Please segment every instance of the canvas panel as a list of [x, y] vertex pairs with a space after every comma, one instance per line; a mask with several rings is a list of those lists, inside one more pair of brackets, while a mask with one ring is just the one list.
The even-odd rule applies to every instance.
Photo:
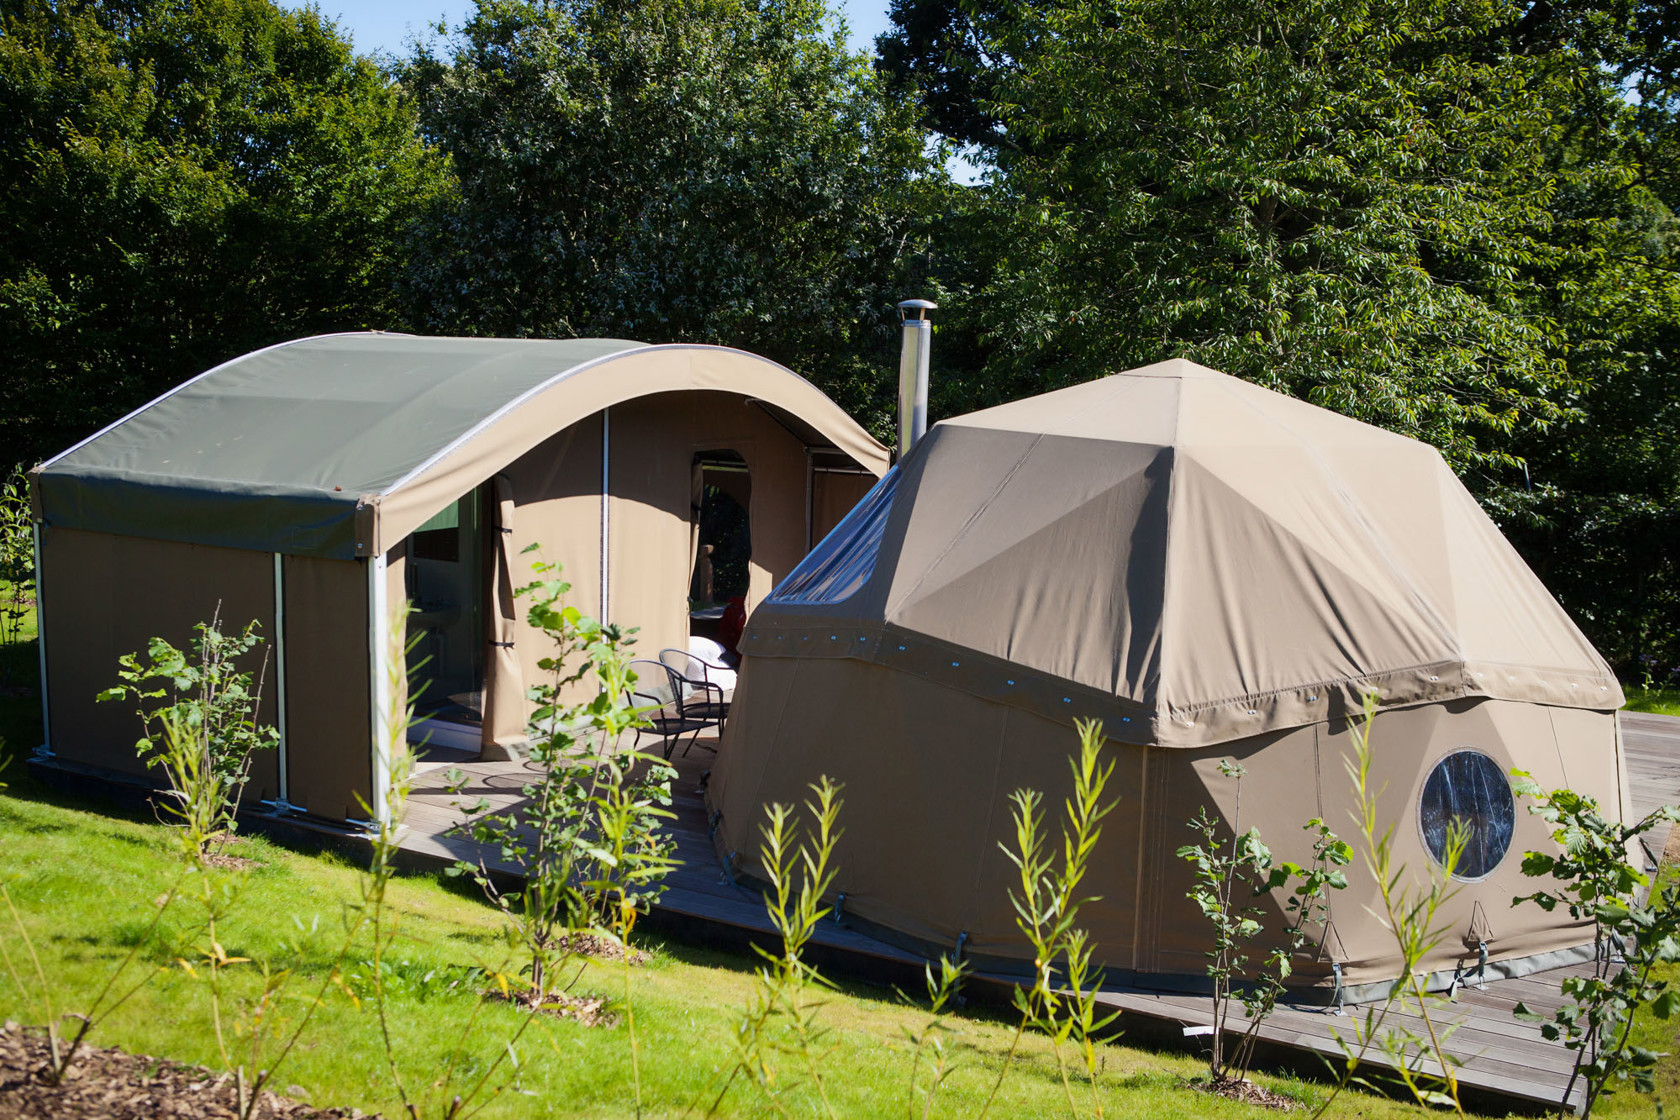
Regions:
[[372, 799], [372, 786], [368, 579], [366, 562], [286, 557], [284, 563], [287, 680], [288, 798], [314, 816], [336, 821], [363, 816], [355, 796]]
[[525, 741], [528, 713], [523, 669], [516, 643], [520, 612], [515, 596], [518, 561], [511, 544], [519, 518], [511, 480], [500, 474], [489, 484], [493, 501], [487, 527], [490, 569], [486, 598], [486, 614], [489, 648], [484, 660], [485, 670], [482, 742], [486, 752], [507, 750]]
[[[509, 480], [514, 500], [513, 532], [507, 535], [513, 586], [522, 587], [537, 577], [530, 566], [538, 559], [561, 564], [560, 577], [572, 585], [566, 601], [592, 618], [600, 615], [601, 569], [601, 508], [602, 444], [601, 419], [598, 413], [561, 430], [507, 466], [501, 474]], [[548, 678], [537, 662], [551, 654], [552, 645], [526, 621], [529, 604], [526, 599], [515, 599], [514, 643], [521, 679], [527, 688]], [[516, 722], [523, 728], [523, 713], [497, 725], [504, 732]], [[538, 552], [526, 553], [526, 548], [539, 545]]]
[[685, 648], [689, 634], [688, 602], [692, 513], [692, 462], [699, 451], [731, 450], [740, 455], [748, 466], [751, 551], [747, 602], [750, 611], [804, 555], [805, 446], [761, 407], [729, 392], [683, 392], [643, 397], [611, 409], [612, 471], [610, 621], [641, 628], [636, 647], [642, 656], [654, 657], [662, 647]]
[[[1041, 441], [1018, 467], [1003, 460], [985, 506], [974, 511], [948, 540], [916, 516], [907, 535], [887, 621], [904, 628], [1140, 703], [1153, 696], [1161, 669], [1160, 619], [1149, 607], [1162, 602], [1171, 455], [1137, 445], [1056, 439]], [[929, 493], [953, 486], [952, 470], [971, 470], [972, 454], [932, 460], [922, 482]], [[1047, 619], [1068, 620], [1069, 625], [1044, 625]]]
[[901, 665], [932, 680], [1069, 723], [1075, 702], [1122, 722], [1140, 706], [1152, 714], [1145, 742], [1192, 749], [1319, 723], [1358, 706], [1361, 693], [1374, 688], [1395, 709], [1468, 695], [1608, 711], [1621, 702], [1614, 676], [1430, 448], [1188, 363], [1169, 362], [939, 424], [901, 462], [870, 575], [859, 591], [835, 602], [789, 597], [756, 613], [745, 638], [754, 656], [833, 656], [826, 631], [856, 630], [845, 655]]
[[[220, 607], [224, 632], [255, 620], [265, 641], [248, 667], [255, 674], [264, 672], [263, 653], [271, 654], [274, 629], [273, 557], [266, 554], [88, 532], [49, 526], [42, 530], [42, 611], [46, 624], [48, 701], [53, 753], [67, 760], [133, 774], [147, 773], [134, 748], [144, 731], [134, 703], [124, 701], [94, 702], [98, 692], [118, 685], [117, 657], [133, 651], [144, 655], [150, 639], [160, 636], [181, 650], [189, 650], [197, 622], [208, 622]], [[247, 796], [266, 800], [277, 794], [277, 770], [273, 752], [261, 752], [254, 761]], [[278, 717], [273, 660], [268, 661], [259, 718], [272, 726]]]
[[[1420, 796], [1431, 771], [1447, 755], [1467, 748], [1483, 753], [1505, 773], [1520, 767], [1549, 789], [1564, 784], [1546, 707], [1470, 698], [1380, 714], [1372, 728], [1372, 786], [1379, 790], [1379, 820], [1394, 824], [1395, 864], [1406, 866], [1404, 881], [1421, 887], [1434, 863], [1420, 831]], [[1544, 823], [1519, 802], [1515, 805], [1514, 835], [1503, 858], [1485, 878], [1456, 884], [1457, 892], [1439, 914], [1448, 936], [1423, 965], [1433, 971], [1472, 967], [1477, 957], [1478, 932], [1490, 931], [1489, 958], [1498, 961], [1589, 943], [1591, 930], [1562, 913], [1548, 914], [1533, 905], [1511, 907], [1512, 898], [1534, 891], [1536, 885], [1520, 873], [1523, 851], [1554, 850]], [[1380, 910], [1381, 903], [1367, 875], [1359, 874], [1335, 900], [1337, 929], [1348, 956], [1344, 969], [1350, 984], [1392, 976], [1395, 953], [1391, 937], [1367, 908]], [[1355, 802], [1349, 781], [1332, 781], [1332, 770], [1353, 753], [1348, 727], [1331, 725], [1323, 743], [1324, 798], [1328, 821], [1347, 820]], [[1601, 725], [1604, 733], [1596, 745], [1581, 743], [1580, 749], [1598, 754], [1603, 770], [1615, 771], [1612, 728]], [[1350, 824], [1338, 829], [1356, 843]]]
[[[932, 946], [949, 946], [965, 934], [965, 951], [977, 956], [1021, 960], [1026, 952], [1007, 899], [1016, 873], [997, 844], [1011, 839], [1009, 793], [1023, 787], [1041, 790], [1053, 840], [1070, 784], [1066, 767], [1077, 741], [1067, 727], [891, 670], [846, 659], [750, 658], [707, 798], [719, 817], [719, 850], [752, 871], [765, 802], [803, 800], [806, 785], [824, 773], [846, 782], [844, 888], [847, 911]], [[1101, 897], [1084, 912], [1101, 961], [1112, 970], [1193, 980], [1203, 975], [1211, 927], [1186, 895], [1193, 885], [1193, 869], [1176, 851], [1198, 839], [1188, 824], [1203, 806], [1222, 821], [1221, 838], [1253, 826], [1280, 860], [1309, 861], [1315, 815], [1356, 846], [1352, 793], [1343, 758], [1351, 754], [1348, 727], [1343, 723], [1270, 734], [1216, 748], [1177, 750], [1110, 744], [1118, 806], [1107, 822], [1087, 887]], [[1418, 799], [1431, 768], [1445, 756], [1469, 746], [1488, 755], [1503, 771], [1520, 765], [1550, 787], [1562, 781], [1547, 708], [1497, 701], [1469, 700], [1384, 713], [1374, 726], [1374, 783], [1382, 826], [1395, 823], [1396, 857], [1408, 883], [1425, 883], [1431, 858], [1419, 830]], [[1442, 914], [1450, 936], [1424, 964], [1432, 971], [1472, 968], [1485, 935], [1493, 963], [1578, 946], [1591, 934], [1566, 916], [1508, 904], [1535, 887], [1520, 874], [1521, 853], [1548, 845], [1544, 825], [1518, 805], [1513, 842], [1491, 875], [1462, 885]], [[1342, 964], [1346, 984], [1391, 978], [1400, 958], [1380, 915], [1381, 901], [1357, 856], [1348, 889], [1333, 895], [1330, 928], [1310, 927], [1310, 940], [1324, 950], [1296, 967], [1300, 982], [1331, 985], [1331, 961]], [[1260, 900], [1269, 933], [1254, 945], [1259, 952], [1281, 939], [1288, 917], [1281, 894]], [[1600, 722], [1596, 737], [1571, 749], [1599, 755], [1601, 769], [1613, 772], [1613, 726]], [[1217, 771], [1224, 758], [1244, 764], [1239, 818], [1238, 783]]]
[[[533, 388], [584, 363], [641, 345], [618, 340], [524, 340], [432, 338], [367, 332], [303, 339], [247, 354], [190, 381], [74, 451], [49, 462], [36, 479], [48, 520], [111, 532], [199, 541], [243, 548], [346, 558], [376, 550], [377, 542], [356, 540], [356, 505], [362, 497], [385, 493], [448, 444]], [[406, 528], [387, 537], [394, 544], [438, 509], [493, 472], [486, 471]]]
[[812, 472], [811, 547], [822, 540], [862, 499], [878, 480], [874, 474], [817, 470]]

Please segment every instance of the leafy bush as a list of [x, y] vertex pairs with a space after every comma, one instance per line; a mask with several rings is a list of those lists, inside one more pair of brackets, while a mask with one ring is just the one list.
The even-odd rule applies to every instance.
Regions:
[[[573, 951], [573, 933], [594, 928], [621, 939], [661, 893], [663, 878], [673, 866], [674, 842], [659, 825], [670, 816], [670, 783], [676, 773], [660, 758], [621, 741], [646, 722], [629, 700], [628, 633], [590, 618], [563, 602], [570, 585], [559, 578], [560, 565], [538, 560], [532, 567], [540, 578], [515, 592], [531, 600], [527, 620], [550, 640], [552, 652], [538, 663], [548, 679], [532, 687], [529, 761], [539, 776], [523, 787], [524, 801], [513, 809], [495, 811], [484, 798], [469, 808], [468, 831], [476, 841], [495, 847], [502, 860], [523, 868], [524, 880], [516, 890], [501, 889], [486, 864], [459, 863], [454, 871], [471, 876], [502, 912], [528, 957], [526, 998], [538, 1008], [559, 989], [560, 971]], [[593, 695], [582, 701], [569, 700], [586, 677], [592, 679]], [[450, 788], [459, 792], [467, 778], [459, 771], [449, 773]]]
[[255, 677], [239, 664], [262, 643], [256, 620], [231, 636], [221, 630], [219, 605], [210, 622], [197, 624], [189, 656], [161, 637], [150, 640], [145, 664], [133, 653], [120, 656], [118, 676], [126, 683], [99, 693], [99, 701], [131, 699], [137, 702], [145, 734], [135, 746], [148, 767], [163, 768], [174, 800], [163, 808], [181, 824], [184, 849], [193, 860], [202, 862], [212, 846], [237, 830], [236, 816], [255, 752], [277, 746], [278, 730], [258, 722], [266, 654]]
[[[1241, 781], [1246, 768], [1232, 759], [1218, 763], [1220, 773], [1235, 780], [1237, 789], [1231, 828], [1235, 836], [1228, 848], [1220, 836], [1222, 823], [1202, 808], [1189, 825], [1202, 836], [1202, 844], [1182, 846], [1176, 854], [1196, 865], [1195, 884], [1188, 894], [1214, 927], [1214, 947], [1208, 951], [1207, 974], [1213, 982], [1214, 1020], [1209, 1063], [1210, 1076], [1216, 1084], [1246, 1079], [1262, 1022], [1271, 1014], [1292, 972], [1294, 958], [1308, 945], [1308, 924], [1320, 921], [1328, 909], [1328, 891], [1346, 888], [1345, 866], [1351, 861], [1351, 849], [1317, 817], [1303, 827], [1314, 834], [1313, 861], [1306, 868], [1290, 862], [1278, 863], [1255, 827], [1241, 831]], [[1283, 943], [1271, 948], [1255, 976], [1247, 977], [1249, 958], [1244, 947], [1263, 933], [1264, 910], [1253, 901], [1294, 882], [1284, 907], [1290, 918]], [[1249, 1023], [1234, 1050], [1227, 1051], [1224, 1040], [1233, 1008], [1233, 992], [1240, 992]]]
[[1535, 801], [1530, 810], [1550, 823], [1559, 853], [1525, 852], [1522, 873], [1553, 882], [1512, 902], [1531, 902], [1550, 912], [1561, 906], [1575, 920], [1590, 919], [1594, 927], [1595, 962], [1589, 976], [1566, 976], [1560, 987], [1568, 1002], [1548, 1020], [1518, 1003], [1517, 1017], [1540, 1023], [1544, 1038], [1561, 1042], [1577, 1056], [1564, 1096], [1565, 1108], [1578, 1080], [1585, 1078], [1586, 1091], [1580, 1114], [1589, 1115], [1613, 1082], [1631, 1081], [1637, 1092], [1653, 1093], [1655, 1065], [1661, 1054], [1630, 1043], [1635, 1017], [1644, 1010], [1666, 1021], [1680, 1012], [1680, 992], [1657, 974], [1658, 966], [1680, 960], [1680, 883], [1670, 881], [1656, 891], [1642, 870], [1628, 860], [1629, 844], [1655, 824], [1680, 820], [1680, 811], [1666, 806], [1631, 824], [1608, 820], [1594, 799], [1567, 789], [1545, 791], [1527, 772], [1514, 771], [1516, 792]]

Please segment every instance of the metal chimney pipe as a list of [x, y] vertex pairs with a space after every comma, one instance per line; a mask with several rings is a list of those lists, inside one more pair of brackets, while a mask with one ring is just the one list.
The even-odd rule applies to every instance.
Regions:
[[931, 300], [911, 299], [898, 304], [903, 328], [899, 380], [898, 411], [898, 457], [901, 461], [927, 430], [929, 360], [931, 346], [932, 324], [927, 314], [938, 307]]

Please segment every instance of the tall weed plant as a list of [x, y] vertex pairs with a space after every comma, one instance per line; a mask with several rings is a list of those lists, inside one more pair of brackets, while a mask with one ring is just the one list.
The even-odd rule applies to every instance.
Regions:
[[1100, 898], [1084, 894], [1083, 882], [1101, 835], [1101, 824], [1119, 802], [1104, 799], [1116, 762], [1103, 763], [1104, 728], [1099, 720], [1079, 720], [1076, 725], [1081, 749], [1070, 761], [1074, 790], [1066, 801], [1059, 861], [1045, 826], [1041, 792], [1023, 788], [1012, 793], [1015, 846], [1001, 845], [1018, 872], [1018, 887], [1009, 890], [1017, 927], [1032, 948], [1034, 973], [1031, 985], [1014, 987], [1012, 997], [1019, 1018], [1010, 1045], [980, 1116], [988, 1115], [1028, 1028], [1040, 1030], [1050, 1038], [1070, 1114], [1079, 1115], [1063, 1049], [1072, 1043], [1085, 1066], [1093, 1114], [1102, 1116], [1095, 1041], [1119, 1014], [1100, 1012], [1096, 999], [1103, 975], [1093, 964], [1096, 945], [1078, 924], [1081, 907]]
[[[1355, 1022], [1351, 1040], [1332, 1030], [1332, 1036], [1342, 1054], [1341, 1069], [1332, 1090], [1314, 1115], [1322, 1116], [1344, 1088], [1354, 1083], [1380, 1092], [1362, 1068], [1374, 1051], [1384, 1055], [1390, 1075], [1398, 1078], [1409, 1095], [1426, 1106], [1450, 1109], [1463, 1116], [1455, 1070], [1460, 1061], [1446, 1049], [1453, 1028], [1439, 1014], [1440, 1001], [1427, 994], [1425, 960], [1447, 935], [1440, 911], [1457, 892], [1451, 881], [1469, 837], [1469, 824], [1456, 817], [1449, 826], [1442, 863], [1429, 865], [1421, 881], [1395, 855], [1396, 822], [1383, 823], [1379, 803], [1383, 788], [1373, 783], [1371, 737], [1379, 701], [1377, 692], [1364, 694], [1360, 717], [1351, 730], [1353, 756], [1343, 760], [1356, 797], [1353, 812], [1361, 861], [1379, 896], [1371, 909], [1393, 939], [1400, 962], [1399, 974], [1380, 1003], [1372, 1003]], [[1398, 1024], [1409, 1013], [1423, 1023], [1421, 1032]]]
[[[841, 787], [824, 776], [810, 786], [814, 799], [804, 802], [810, 823], [802, 828], [795, 806], [779, 803], [768, 804], [761, 831], [760, 866], [768, 882], [764, 903], [780, 944], [776, 951], [754, 946], [762, 959], [750, 1001], [738, 1023], [733, 1040], [734, 1060], [706, 1114], [715, 1117], [737, 1080], [753, 1086], [778, 1115], [789, 1116], [788, 1094], [809, 1085], [824, 1116], [834, 1118], [822, 1069], [826, 1031], [819, 1021], [822, 991], [832, 986], [803, 955], [821, 920], [833, 911], [822, 901], [831, 891], [836, 873], [835, 852], [840, 837]], [[790, 1060], [797, 1069], [791, 1074], [784, 1067]]]

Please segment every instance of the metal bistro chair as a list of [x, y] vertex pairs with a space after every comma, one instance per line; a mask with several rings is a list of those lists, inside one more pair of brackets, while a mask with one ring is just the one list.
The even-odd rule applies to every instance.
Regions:
[[636, 673], [637, 681], [628, 690], [631, 703], [640, 708], [647, 708], [643, 715], [662, 739], [664, 759], [669, 760], [686, 734], [689, 738], [683, 752], [685, 756], [702, 730], [718, 726], [718, 718], [706, 716], [699, 705], [688, 702], [686, 683], [681, 676], [660, 661], [640, 659], [629, 663], [629, 668]]
[[715, 674], [733, 682], [734, 671], [720, 662], [715, 662], [693, 651], [667, 647], [659, 653], [659, 661], [681, 681], [684, 689], [686, 706], [701, 718], [715, 719], [720, 734], [729, 714], [730, 701], [725, 688]]

